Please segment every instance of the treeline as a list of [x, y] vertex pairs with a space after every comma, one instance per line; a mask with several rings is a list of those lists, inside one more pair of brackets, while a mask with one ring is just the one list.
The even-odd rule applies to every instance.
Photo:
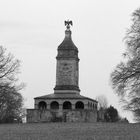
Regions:
[[100, 96], [96, 97], [97, 102], [98, 100], [98, 105], [97, 120], [99, 122], [128, 122], [126, 123], [130, 122], [126, 119], [128, 118], [123, 118], [119, 115], [118, 110], [114, 107], [112, 105], [108, 106], [108, 102], [106, 96], [104, 95], [99, 95]]
[[121, 122], [128, 123], [130, 122], [126, 119], [128, 118], [124, 118], [120, 116], [117, 109], [112, 106], [108, 106], [110, 107], [103, 109], [105, 108], [101, 108], [98, 110], [98, 114], [97, 121], [100, 122]]

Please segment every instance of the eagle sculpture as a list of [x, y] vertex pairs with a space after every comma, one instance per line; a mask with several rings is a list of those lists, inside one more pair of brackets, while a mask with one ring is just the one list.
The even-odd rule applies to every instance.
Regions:
[[73, 26], [73, 22], [68, 20], [64, 22], [67, 29], [70, 29], [70, 25]]

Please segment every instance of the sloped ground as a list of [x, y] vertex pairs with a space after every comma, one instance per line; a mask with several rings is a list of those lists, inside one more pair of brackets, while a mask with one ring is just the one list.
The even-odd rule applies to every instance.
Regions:
[[37, 124], [1, 124], [0, 127], [0, 140], [140, 140], [140, 124], [130, 124], [110, 123], [44, 123], [40, 124], [36, 123]]

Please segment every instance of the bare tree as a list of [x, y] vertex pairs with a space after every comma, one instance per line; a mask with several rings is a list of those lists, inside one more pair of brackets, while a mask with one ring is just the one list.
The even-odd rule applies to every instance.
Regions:
[[7, 54], [6, 49], [1, 46], [0, 47], [0, 83], [6, 83], [4, 82], [12, 83], [18, 80], [17, 75], [15, 75], [19, 72], [20, 62], [20, 61], [16, 59], [14, 59], [14, 56], [10, 53]]
[[120, 98], [120, 100], [124, 109], [129, 110], [133, 112], [136, 120], [140, 121], [140, 9], [137, 10], [132, 13], [132, 24], [130, 28], [129, 30], [128, 28], [125, 38], [125, 42], [127, 46], [125, 53], [123, 54], [126, 60], [117, 65], [115, 69], [111, 74], [111, 80], [113, 89], [117, 92], [116, 93]]
[[105, 95], [100, 95], [96, 97], [96, 99], [98, 102], [98, 109], [102, 109], [100, 108], [105, 109], [108, 107], [108, 103], [107, 99]]
[[21, 94], [18, 92], [23, 88], [23, 84], [21, 84], [17, 85], [16, 83], [18, 80], [17, 73], [19, 72], [20, 62], [19, 60], [15, 59], [13, 55], [11, 53], [7, 53], [5, 49], [1, 46], [0, 47], [0, 122], [12, 122], [16, 119], [20, 119], [21, 110], [23, 103], [23, 98]]

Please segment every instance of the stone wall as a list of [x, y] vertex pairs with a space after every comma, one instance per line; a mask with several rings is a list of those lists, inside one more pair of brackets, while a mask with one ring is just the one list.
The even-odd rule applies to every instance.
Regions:
[[105, 116], [105, 110], [104, 109], [100, 109], [99, 111], [98, 109], [97, 116], [97, 120], [102, 122], [105, 121], [104, 114]]
[[57, 65], [56, 80], [56, 85], [73, 85], [78, 86], [78, 76], [79, 78], [78, 74], [79, 76], [78, 71], [79, 71], [78, 68], [78, 64], [77, 60], [59, 60], [57, 61]]
[[32, 109], [28, 109], [27, 112], [27, 123], [42, 122], [96, 122], [97, 120], [97, 113], [96, 111], [86, 110], [65, 110], [61, 111], [53, 110], [46, 110]]

